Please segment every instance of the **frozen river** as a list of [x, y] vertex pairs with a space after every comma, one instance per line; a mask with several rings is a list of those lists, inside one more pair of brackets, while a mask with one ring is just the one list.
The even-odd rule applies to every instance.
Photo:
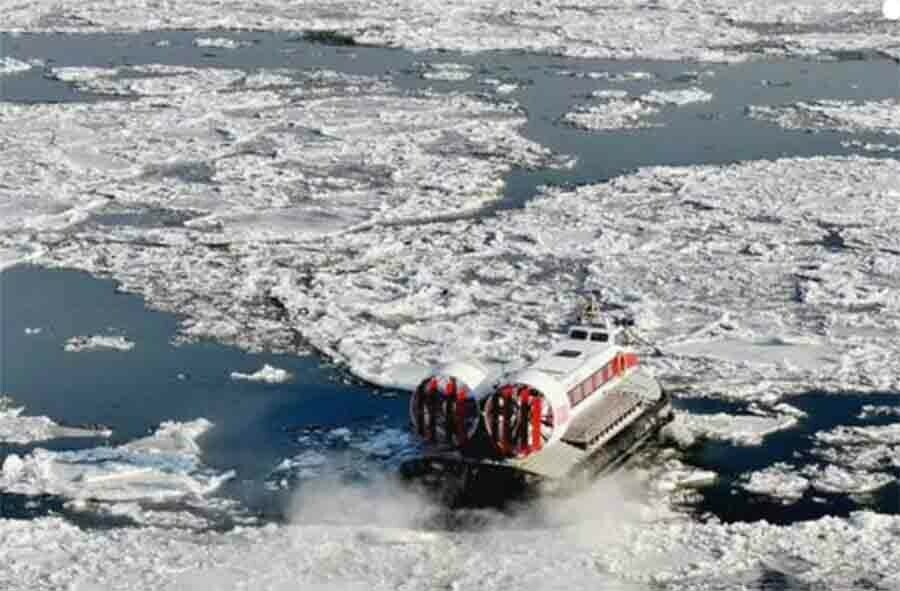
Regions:
[[[733, 64], [561, 57], [515, 52], [411, 51], [354, 45], [338, 34], [313, 44], [294, 33], [152, 31], [114, 34], [0, 34], [0, 396], [0, 555], [8, 564], [0, 583], [13, 589], [271, 588], [505, 588], [716, 589], [894, 588], [900, 580], [900, 476], [897, 199], [900, 71], [885, 54], [862, 49], [813, 60], [784, 57]], [[466, 514], [477, 527], [436, 528], [435, 507], [395, 487], [389, 475], [415, 448], [406, 429], [406, 389], [433, 363], [467, 353], [514, 365], [543, 350], [568, 316], [576, 289], [594, 288], [637, 311], [639, 327], [665, 354], [647, 359], [675, 395], [679, 417], [662, 447], [644, 453], [630, 470], [569, 499]]]

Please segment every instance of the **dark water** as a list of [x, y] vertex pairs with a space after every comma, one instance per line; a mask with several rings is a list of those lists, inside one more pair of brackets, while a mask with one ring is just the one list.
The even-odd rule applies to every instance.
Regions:
[[[74, 449], [106, 444], [115, 445], [150, 434], [163, 420], [190, 421], [204, 416], [216, 425], [202, 440], [205, 463], [220, 470], [234, 469], [238, 474], [229, 491], [236, 494], [261, 494], [258, 486], [280, 461], [297, 453], [297, 433], [310, 426], [327, 428], [376, 422], [388, 426], [405, 427], [405, 399], [348, 383], [344, 375], [310, 357], [250, 353], [209, 342], [173, 346], [178, 324], [178, 317], [146, 309], [141, 298], [116, 292], [115, 283], [80, 272], [20, 266], [0, 272], [0, 390], [25, 406], [28, 414], [48, 416], [72, 426], [101, 424], [114, 430], [111, 440], [60, 440], [28, 446], [0, 445], [0, 459], [11, 452], [22, 454], [37, 446], [49, 449]], [[75, 353], [63, 351], [64, 343], [69, 337], [108, 333], [124, 335], [136, 345], [130, 352], [100, 350]], [[252, 373], [267, 363], [291, 372], [295, 378], [286, 384], [272, 384], [231, 380], [230, 372]], [[26, 335], [25, 328], [42, 328], [38, 335]]]
[[[900, 488], [896, 481], [870, 494], [858, 496], [824, 493], [810, 487], [799, 501], [785, 504], [777, 500], [747, 492], [739, 486], [741, 475], [781, 462], [793, 465], [798, 471], [808, 465], [822, 463], [812, 452], [815, 433], [829, 431], [838, 426], [877, 426], [896, 422], [896, 417], [880, 416], [858, 419], [864, 405], [871, 405], [900, 407], [900, 393], [857, 395], [814, 392], [790, 398], [789, 403], [807, 413], [795, 427], [768, 435], [760, 446], [736, 446], [726, 442], [705, 442], [688, 452], [687, 459], [692, 465], [716, 471], [719, 479], [715, 485], [703, 490], [703, 500], [695, 509], [701, 513], [710, 513], [725, 521], [751, 521], [764, 520], [780, 524], [819, 518], [826, 515], [846, 516], [855, 511], [865, 509], [892, 514], [900, 514]], [[725, 412], [732, 414], [746, 414], [746, 405], [719, 401], [683, 400], [677, 403], [677, 407], [699, 414]], [[884, 472], [900, 478], [900, 468], [884, 468]]]
[[[526, 136], [560, 153], [579, 158], [572, 170], [516, 170], [509, 174], [503, 207], [520, 207], [544, 184], [574, 184], [601, 181], [645, 165], [715, 164], [750, 159], [854, 153], [841, 145], [842, 140], [886, 141], [885, 136], [790, 132], [745, 116], [745, 106], [825, 99], [878, 100], [898, 95], [898, 69], [890, 60], [818, 62], [794, 61], [762, 62], [729, 66], [664, 62], [576, 60], [505, 52], [468, 55], [312, 44], [287, 34], [162, 32], [124, 35], [0, 35], [0, 55], [44, 61], [48, 66], [126, 66], [152, 63], [247, 68], [329, 68], [352, 74], [387, 75], [411, 94], [426, 89], [488, 93], [482, 80], [489, 77], [519, 84], [519, 90], [497, 100], [516, 100], [527, 112]], [[208, 342], [174, 346], [178, 317], [145, 309], [141, 299], [116, 292], [114, 283], [76, 272], [20, 267], [0, 273], [0, 389], [27, 407], [28, 414], [47, 415], [65, 424], [104, 424], [114, 429], [111, 446], [147, 434], [163, 420], [211, 419], [217, 426], [203, 439], [204, 461], [215, 469], [236, 469], [237, 477], [224, 491], [264, 510], [270, 501], [262, 482], [280, 461], [299, 452], [298, 437], [318, 436], [336, 427], [406, 428], [406, 399], [347, 382], [342, 373], [314, 358], [250, 353]], [[687, 453], [689, 462], [718, 471], [721, 482], [706, 490], [698, 511], [712, 513], [727, 521], [764, 519], [781, 522], [843, 514], [860, 507], [898, 513], [898, 489], [895, 484], [866, 499], [811, 493], [789, 507], [744, 493], [735, 483], [740, 474], [783, 460], [802, 466], [810, 459], [811, 433], [843, 424], [854, 424], [861, 404], [894, 404], [897, 396], [853, 397], [813, 393], [791, 401], [811, 415], [796, 428], [772, 435], [756, 449], [708, 442]], [[561, 117], [575, 105], [592, 102], [585, 96], [596, 89], [622, 89], [637, 94], [660, 88], [673, 89], [697, 85], [714, 94], [713, 102], [665, 109], [652, 123], [664, 123], [663, 127], [616, 133], [585, 132], [559, 123]], [[0, 79], [0, 99], [33, 102], [111, 100], [84, 94], [36, 69]], [[63, 352], [63, 341], [72, 336], [107, 333], [107, 329], [126, 335], [137, 344], [131, 352], [101, 351], [76, 354]], [[94, 222], [107, 225], [181, 224], [181, 213], [162, 210], [98, 215]], [[464, 83], [422, 80], [421, 63], [441, 61], [473, 64], [477, 74]], [[61, 508], [59, 499], [28, 500], [8, 495], [0, 499], [0, 516], [26, 516]], [[291, 383], [271, 385], [230, 380], [230, 371], [254, 372], [266, 362], [294, 373]], [[571, 72], [652, 72], [655, 80], [613, 83], [572, 76]], [[235, 38], [251, 44], [235, 50], [193, 47], [192, 41], [200, 36]], [[740, 411], [739, 407], [719, 402], [681, 401], [682, 406], [696, 412]], [[67, 449], [105, 444], [94, 440], [42, 442], [41, 447]], [[26, 453], [32, 446], [0, 446], [0, 459], [9, 452]], [[24, 334], [31, 326], [44, 329], [39, 335]], [[708, 72], [699, 78], [692, 71]]]

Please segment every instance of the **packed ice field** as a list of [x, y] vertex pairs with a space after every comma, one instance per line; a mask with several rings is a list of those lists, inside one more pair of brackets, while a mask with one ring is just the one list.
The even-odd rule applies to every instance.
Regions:
[[[317, 355], [388, 394], [410, 390], [436, 363], [469, 356], [515, 369], [545, 351], [571, 316], [578, 291], [593, 290], [634, 312], [639, 333], [652, 344], [642, 358], [677, 398], [740, 403], [741, 412], [678, 413], [659, 456], [565, 498], [540, 501], [526, 514], [480, 513], [478, 528], [450, 530], [428, 526], [440, 508], [398, 486], [386, 475], [416, 448], [407, 431], [376, 426], [301, 434], [298, 454], [272, 466], [268, 488], [287, 489], [302, 481], [285, 522], [267, 523], [216, 491], [235, 475], [203, 464], [203, 436], [216, 426], [206, 419], [163, 423], [147, 437], [109, 445], [106, 426], [66, 426], [54, 417], [34, 416], [0, 385], [0, 443], [31, 447], [2, 459], [0, 491], [35, 499], [59, 498], [71, 512], [127, 519], [132, 527], [84, 528], [63, 516], [0, 519], [0, 587], [7, 589], [508, 589], [522, 585], [540, 589], [900, 589], [900, 516], [869, 509], [780, 525], [757, 521], [731, 523], [691, 510], [700, 490], [718, 476], [688, 463], [680, 452], [704, 441], [726, 442], [739, 454], [811, 420], [794, 400], [810, 391], [846, 397], [900, 392], [900, 207], [900, 69], [894, 98], [797, 100], [788, 104], [747, 104], [743, 117], [785, 133], [833, 134], [841, 152], [707, 165], [649, 166], [575, 186], [541, 185], [521, 204], [509, 205], [506, 179], [517, 170], [571, 171], [579, 155], [547, 147], [529, 131], [529, 115], [518, 99], [531, 81], [451, 59], [423, 59], [413, 72], [425, 85], [411, 92], [390, 72], [359, 74], [324, 68], [214, 67], [165, 63], [64, 66], [34, 56], [12, 55], [0, 48], [0, 270], [23, 264], [81, 269], [114, 280], [149, 306], [181, 315], [181, 340], [210, 339], [252, 350]], [[0, 2], [4, 31], [86, 33], [198, 28], [193, 47], [228, 54], [249, 45], [226, 30], [325, 31], [329, 40], [419, 50], [522, 50], [580, 58], [686, 60], [687, 82], [675, 84], [654, 74], [652, 65], [626, 72], [558, 70], [560, 85], [574, 77], [594, 83], [593, 92], [575, 96], [553, 125], [584, 134], [633, 134], [666, 127], [666, 114], [707, 106], [717, 93], [708, 64], [794, 57], [834, 61], [845, 51], [900, 59], [900, 2], [790, 1], [776, 3], [659, 1], [599, 5], [554, 2], [428, 3], [191, 3], [138, 5], [110, 2]], [[896, 483], [900, 472], [900, 405], [880, 402], [810, 437], [812, 463], [778, 461], [740, 476], [742, 490], [787, 505], [805, 496], [840, 495], [861, 499]], [[32, 103], [3, 100], [3, 84], [35, 73], [82, 94], [82, 101]], [[97, 332], [59, 340], [71, 356], [110, 350], [138, 356], [141, 343], [98, 327]], [[347, 485], [335, 474], [328, 451], [338, 442], [374, 473], [367, 487]], [[229, 379], [278, 385], [293, 379], [286, 369], [263, 364], [256, 372], [233, 371]], [[98, 446], [74, 450], [42, 449], [39, 444], [63, 438], [96, 440]], [[228, 513], [235, 527], [217, 528], [213, 515]], [[36, 338], [49, 326], [25, 329]]]

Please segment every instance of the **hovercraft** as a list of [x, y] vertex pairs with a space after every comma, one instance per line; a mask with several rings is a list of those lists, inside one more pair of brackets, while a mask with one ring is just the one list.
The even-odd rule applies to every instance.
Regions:
[[457, 487], [467, 488], [477, 481], [497, 494], [510, 480], [522, 483], [567, 481], [575, 474], [607, 472], [629, 457], [673, 418], [671, 400], [651, 371], [640, 363], [633, 318], [616, 313], [616, 309], [602, 310], [593, 296], [584, 305], [576, 323], [570, 326], [558, 345], [529, 366], [508, 373], [475, 361], [457, 361], [439, 368], [417, 386], [410, 399], [411, 428], [421, 441], [421, 453], [403, 465], [400, 472], [409, 477], [455, 477]]

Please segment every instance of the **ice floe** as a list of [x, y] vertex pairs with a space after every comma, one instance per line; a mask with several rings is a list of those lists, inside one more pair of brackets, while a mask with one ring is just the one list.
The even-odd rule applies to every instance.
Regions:
[[874, 426], [840, 426], [831, 430], [817, 433], [815, 437], [818, 441], [830, 445], [857, 445], [869, 443], [881, 443], [895, 445], [900, 445], [900, 422], [886, 425]]
[[842, 140], [841, 145], [845, 147], [867, 152], [900, 153], [900, 144], [891, 145], [884, 143], [865, 142], [858, 140]]
[[803, 470], [803, 474], [809, 477], [813, 488], [826, 493], [863, 494], [875, 491], [896, 480], [894, 476], [884, 473], [859, 470], [853, 470], [834, 465], [823, 466], [808, 466]]
[[438, 2], [397, 1], [388, 6], [354, 0], [335, 6], [313, 2], [288, 7], [276, 0], [266, 0], [249, 5], [231, 0], [214, 5], [193, 1], [164, 6], [137, 6], [123, 0], [111, 0], [101, 5], [72, 1], [40, 0], [32, 3], [3, 6], [7, 30], [91, 32], [171, 29], [312, 31], [316, 39], [403, 47], [411, 49], [448, 49], [470, 51], [516, 49], [556, 53], [573, 57], [683, 59], [714, 61], [743, 59], [750, 55], [806, 55], [834, 49], [874, 48], [896, 44], [893, 1], [803, 0], [769, 3], [720, 0], [699, 3], [668, 0], [651, 5], [633, 0], [607, 5], [558, 0], [517, 2], [503, 1], [487, 7], [462, 1]]
[[783, 106], [750, 106], [748, 112], [751, 117], [775, 123], [787, 129], [795, 129], [811, 131], [839, 131], [852, 133], [873, 132], [900, 135], [900, 102], [896, 99], [887, 99], [882, 101], [858, 102], [831, 100], [822, 100], [814, 102], [804, 102]]
[[256, 382], [277, 383], [284, 383], [292, 379], [291, 373], [286, 370], [272, 366], [268, 364], [264, 364], [262, 368], [252, 373], [231, 372], [230, 377], [234, 380], [240, 380]]
[[193, 40], [193, 45], [197, 47], [208, 48], [235, 49], [246, 46], [251, 45], [251, 43], [224, 37], [199, 37]]
[[666, 429], [670, 436], [682, 446], [689, 446], [697, 440], [710, 439], [730, 442], [736, 445], [761, 445], [766, 436], [779, 431], [791, 428], [798, 423], [797, 416], [786, 414], [764, 415], [745, 414], [735, 415], [726, 413], [706, 414], [694, 414], [679, 412], [673, 422]]
[[648, 103], [654, 103], [662, 105], [667, 105], [682, 106], [694, 103], [704, 103], [713, 100], [713, 95], [709, 92], [696, 87], [681, 89], [654, 90], [642, 96], [641, 100]]
[[64, 350], [68, 352], [79, 352], [101, 350], [114, 350], [126, 352], [134, 349], [135, 343], [126, 337], [119, 335], [93, 335], [91, 336], [80, 336], [72, 337], [65, 342], [64, 346]]
[[710, 102], [713, 98], [712, 94], [699, 88], [694, 87], [683, 89], [654, 90], [636, 98], [628, 98], [627, 91], [604, 89], [591, 93], [591, 98], [604, 99], [598, 104], [580, 105], [563, 115], [562, 121], [583, 129], [610, 131], [655, 127], [661, 125], [647, 121], [648, 118], [658, 114], [663, 107], [682, 106], [694, 103]]
[[[326, 504], [316, 520], [281, 526], [238, 527], [226, 532], [195, 532], [156, 527], [103, 530], [81, 529], [58, 517], [0, 521], [1, 586], [12, 589], [185, 590], [211, 587], [225, 591], [245, 588], [334, 590], [434, 589], [436, 582], [449, 589], [479, 588], [488, 591], [525, 587], [548, 589], [592, 588], [624, 591], [758, 588], [769, 584], [774, 575], [804, 586], [833, 589], [892, 588], [899, 575], [896, 558], [900, 550], [897, 533], [900, 517], [864, 512], [783, 526], [762, 522], [729, 524], [683, 520], [647, 521], [607, 510], [612, 503], [585, 503], [579, 522], [525, 527], [501, 522], [477, 532], [425, 530], [404, 524], [406, 497], [394, 496], [392, 510], [399, 520], [361, 522], [348, 519], [329, 524], [328, 517], [342, 517], [340, 503]], [[539, 569], [523, 568], [539, 545], [543, 561]], [[364, 513], [366, 496], [356, 495], [352, 513]], [[375, 498], [383, 504], [392, 500], [384, 495]]]
[[197, 438], [211, 428], [211, 423], [202, 418], [188, 423], [165, 422], [153, 435], [116, 447], [103, 447], [74, 451], [50, 451], [40, 448], [22, 457], [14, 453], [7, 456], [0, 472], [0, 489], [17, 494], [32, 495], [52, 494], [68, 498], [107, 502], [164, 501], [189, 496], [202, 496], [214, 491], [225, 481], [234, 476], [231, 472], [217, 473], [203, 467], [200, 462]]
[[778, 462], [762, 470], [756, 471], [744, 476], [741, 487], [751, 493], [772, 497], [787, 503], [791, 503], [799, 500], [810, 486], [809, 479], [799, 474], [794, 466], [782, 462]]
[[24, 407], [16, 407], [11, 399], [4, 397], [0, 397], [0, 443], [25, 444], [59, 438], [101, 438], [111, 436], [111, 431], [101, 428], [87, 428], [60, 426], [47, 416], [32, 416], [24, 415]]
[[435, 80], [456, 82], [466, 80], [472, 77], [474, 72], [472, 66], [466, 64], [439, 62], [429, 62], [420, 65], [421, 77], [428, 80]]
[[867, 419], [875, 417], [892, 416], [900, 417], [900, 406], [872, 405], [864, 405], [858, 417], [861, 419]]
[[[92, 92], [147, 92], [148, 97], [126, 102], [32, 106], [0, 104], [0, 129], [6, 162], [17, 157], [19, 165], [0, 171], [7, 193], [0, 192], [0, 210], [8, 207], [10, 215], [2, 218], [3, 239], [35, 249], [44, 242], [31, 240], [31, 231], [58, 245], [56, 233], [79, 225], [85, 239], [112, 247], [119, 252], [89, 257], [88, 266], [100, 273], [105, 261], [123, 263], [132, 256], [119, 248], [124, 244], [156, 244], [160, 251], [141, 247], [137, 262], [127, 265], [141, 276], [124, 282], [132, 290], [149, 279], [165, 291], [168, 280], [148, 272], [154, 258], [170, 248], [191, 250], [183, 262], [204, 267], [222, 254], [215, 244], [244, 243], [248, 253], [260, 252], [249, 244], [301, 242], [349, 231], [365, 232], [384, 224], [409, 224], [473, 211], [502, 197], [502, 176], [513, 166], [547, 165], [552, 155], [518, 133], [525, 116], [512, 104], [492, 104], [463, 94], [407, 96], [382, 80], [319, 70], [293, 73], [297, 84], [284, 88], [246, 88], [245, 82], [261, 73], [142, 65], [119, 78], [120, 68], [86, 72], [58, 71]], [[288, 313], [274, 297], [259, 299], [258, 290], [270, 291], [282, 279], [265, 264], [258, 271], [233, 273], [235, 269], [203, 270], [207, 293], [218, 291], [212, 286], [230, 277], [241, 282], [231, 293], [233, 312], [214, 311], [205, 297], [182, 299], [188, 334], [238, 340], [251, 333], [264, 331], [266, 344], [297, 342], [292, 329], [276, 316]], [[187, 215], [182, 228], [127, 227], [92, 230], [84, 221], [113, 202], [129, 207], [162, 208]], [[248, 332], [242, 315], [250, 303], [244, 295], [268, 308]], [[83, 126], [86, 117], [98, 125]]]
[[563, 117], [563, 121], [582, 129], [613, 131], [651, 127], [655, 125], [644, 120], [659, 113], [659, 109], [640, 100], [613, 98], [597, 105], [588, 105], [578, 106], [572, 111], [566, 113]]
[[648, 484], [657, 491], [671, 493], [681, 489], [693, 489], [702, 488], [715, 483], [718, 477], [714, 471], [696, 468], [685, 464], [677, 459], [670, 459], [651, 471], [652, 477], [648, 479]]
[[482, 84], [492, 87], [495, 93], [499, 95], [507, 95], [519, 90], [520, 86], [519, 83], [510, 81], [508, 82], [494, 78], [481, 79]]
[[854, 472], [865, 471], [890, 471], [900, 468], [900, 422], [886, 425], [849, 426], [840, 426], [830, 430], [816, 433], [814, 437], [816, 444], [812, 453], [822, 460]]
[[0, 58], [0, 76], [8, 74], [14, 74], [27, 71], [33, 68], [34, 64], [6, 56], [5, 56]]
[[[346, 365], [357, 377], [390, 387], [409, 388], [430, 365], [463, 355], [513, 365], [532, 359], [554, 340], [554, 328], [570, 319], [577, 289], [601, 289], [609, 300], [629, 306], [638, 318], [638, 330], [665, 354], [643, 358], [666, 380], [677, 380], [683, 395], [759, 400], [775, 405], [781, 396], [817, 388], [829, 391], [889, 391], [900, 387], [900, 347], [894, 338], [900, 323], [897, 186], [900, 163], [887, 159], [820, 157], [750, 162], [724, 166], [656, 167], [573, 190], [550, 187], [525, 208], [482, 219], [422, 219], [422, 195], [398, 203], [395, 213], [405, 223], [363, 225], [341, 235], [312, 234], [305, 220], [291, 233], [285, 208], [238, 217], [219, 214], [219, 225], [114, 232], [115, 240], [71, 239], [41, 257], [46, 264], [72, 266], [111, 275], [155, 305], [184, 313], [187, 334], [210, 336], [251, 347], [286, 347], [299, 341]], [[183, 186], [156, 181], [145, 198], [163, 190], [169, 207], [223, 207], [223, 195], [211, 202], [203, 185]], [[427, 211], [458, 211], [457, 201], [446, 198]], [[466, 159], [461, 179], [473, 179], [479, 168]], [[301, 243], [273, 242], [311, 234], [318, 238]], [[469, 152], [469, 146], [443, 142], [442, 149]], [[377, 178], [377, 169], [361, 169], [359, 180]], [[342, 189], [322, 187], [332, 195]]]

